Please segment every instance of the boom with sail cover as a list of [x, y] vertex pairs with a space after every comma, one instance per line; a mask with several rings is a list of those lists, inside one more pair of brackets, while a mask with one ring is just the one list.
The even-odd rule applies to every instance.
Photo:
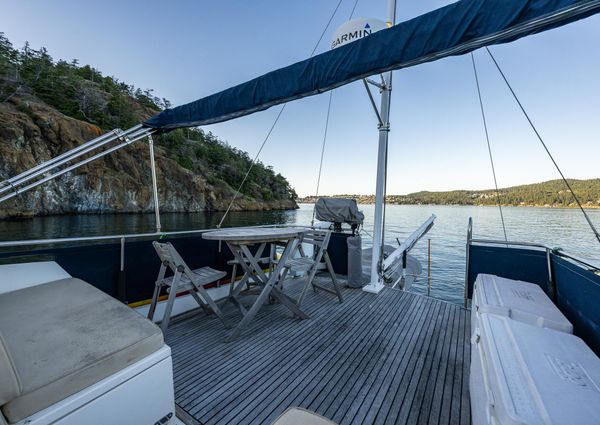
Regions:
[[144, 126], [162, 131], [185, 127], [204, 125], [225, 121], [263, 110], [275, 105], [324, 92], [374, 74], [412, 66], [450, 56], [464, 54], [484, 46], [509, 42], [522, 37], [558, 27], [600, 12], [600, 0], [462, 0], [396, 25], [349, 44], [277, 70], [223, 91], [181, 106], [166, 110], [145, 121]]

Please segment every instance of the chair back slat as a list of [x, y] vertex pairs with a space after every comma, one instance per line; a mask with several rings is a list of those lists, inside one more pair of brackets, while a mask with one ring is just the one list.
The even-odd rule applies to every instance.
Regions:
[[301, 241], [303, 243], [311, 244], [320, 247], [320, 249], [326, 249], [328, 245], [331, 234], [331, 231], [327, 230], [328, 231], [318, 230], [309, 230], [303, 234]]
[[[149, 320], [153, 318], [159, 298], [161, 290], [161, 286], [165, 285], [170, 286], [170, 290], [161, 325], [162, 333], [166, 333], [176, 296], [180, 291], [189, 291], [196, 302], [208, 313], [213, 312], [226, 325], [225, 319], [221, 311], [203, 285], [219, 279], [226, 274], [206, 267], [193, 271], [189, 268], [180, 255], [171, 243], [160, 243], [154, 240], [152, 243], [162, 263], [156, 283], [151, 305], [148, 315]], [[167, 267], [173, 271], [174, 276], [165, 279], [165, 272]]]
[[[332, 230], [311, 229], [305, 232], [299, 240], [298, 247], [301, 257], [290, 260], [286, 266], [286, 271], [293, 268], [306, 272], [307, 277], [306, 282], [297, 301], [297, 305], [300, 306], [306, 294], [308, 287], [311, 286], [316, 290], [318, 288], [334, 294], [338, 296], [340, 303], [343, 299], [327, 249], [331, 236]], [[321, 269], [325, 269], [328, 271], [332, 281], [333, 289], [326, 288], [314, 282], [316, 273]], [[302, 244], [310, 244], [314, 246], [312, 256], [307, 256], [303, 251]]]
[[171, 243], [160, 243], [154, 240], [152, 243], [161, 261], [166, 265], [174, 272], [180, 269], [189, 270], [187, 265]]

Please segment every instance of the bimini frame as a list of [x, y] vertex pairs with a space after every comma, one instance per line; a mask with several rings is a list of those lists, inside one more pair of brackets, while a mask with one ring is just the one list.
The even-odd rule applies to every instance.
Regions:
[[155, 160], [153, 136], [151, 135], [157, 131], [139, 124], [127, 130], [115, 129], [44, 162], [0, 183], [0, 203], [4, 202], [45, 183], [131, 144], [144, 138], [148, 139], [151, 169], [156, 228], [157, 233], [161, 229]]

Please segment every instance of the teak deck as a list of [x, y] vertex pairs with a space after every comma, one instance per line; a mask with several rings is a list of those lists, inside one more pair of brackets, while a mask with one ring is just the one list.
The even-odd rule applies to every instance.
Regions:
[[[166, 336], [173, 353], [176, 404], [190, 424], [269, 424], [289, 406], [301, 406], [317, 412], [339, 424], [470, 424], [468, 377], [470, 358], [470, 312], [458, 305], [392, 289], [386, 288], [378, 296], [354, 289], [345, 289], [343, 305], [330, 293], [309, 291], [301, 308], [311, 316], [311, 320], [292, 319], [290, 312], [280, 305], [267, 305], [236, 341], [223, 343], [227, 331], [219, 320], [202, 312], [173, 322]], [[238, 310], [230, 304], [224, 310], [232, 325], [240, 318]], [[298, 292], [299, 284], [291, 284], [285, 291], [293, 295]]]

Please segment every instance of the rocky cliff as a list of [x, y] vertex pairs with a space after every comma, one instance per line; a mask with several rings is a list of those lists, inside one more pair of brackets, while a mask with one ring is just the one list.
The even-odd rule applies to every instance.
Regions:
[[[123, 149], [66, 174], [31, 191], [20, 195], [0, 205], [0, 217], [79, 213], [120, 213], [149, 212], [153, 210], [148, 145], [143, 141], [139, 141]], [[4, 180], [104, 133], [98, 126], [65, 115], [32, 94], [16, 94], [0, 104], [0, 178]], [[167, 148], [159, 145], [155, 147], [160, 207], [162, 212], [188, 212], [226, 209], [235, 191], [226, 182], [206, 175], [196, 167], [184, 167], [170, 155]], [[274, 199], [260, 199], [242, 195], [235, 203], [233, 209], [238, 210], [289, 209], [298, 208], [292, 196], [269, 197]]]

